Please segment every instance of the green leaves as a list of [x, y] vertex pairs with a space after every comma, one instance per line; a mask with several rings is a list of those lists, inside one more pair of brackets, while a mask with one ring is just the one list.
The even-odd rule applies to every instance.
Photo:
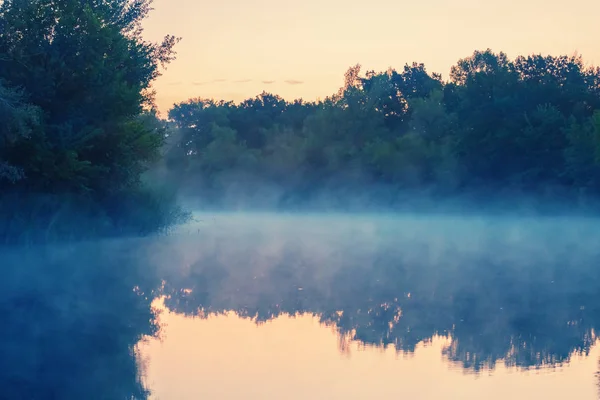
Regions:
[[[244, 174], [281, 185], [285, 193], [315, 187], [314, 192], [342, 181], [350, 185], [388, 185], [394, 188], [423, 189], [445, 194], [466, 192], [499, 193], [510, 191], [539, 195], [558, 188], [575, 195], [583, 189], [596, 196], [600, 195], [600, 177], [598, 171], [600, 156], [600, 110], [600, 88], [600, 68], [587, 68], [580, 57], [530, 55], [512, 60], [503, 53], [495, 53], [487, 49], [460, 60], [451, 70], [450, 81], [444, 82], [439, 74], [429, 74], [422, 63], [406, 64], [402, 70], [369, 71], [362, 75], [360, 64], [349, 68], [344, 77], [344, 86], [335, 94], [319, 103], [287, 102], [265, 93], [239, 104], [194, 99], [176, 106], [169, 114], [181, 131], [180, 149], [179, 178], [184, 182], [217, 179], [224, 174], [235, 175], [243, 169]], [[239, 162], [244, 153], [257, 162], [250, 167]], [[183, 166], [203, 165], [198, 171]], [[286, 181], [280, 177], [285, 173], [290, 178]]]
[[13, 152], [15, 143], [28, 138], [39, 128], [41, 115], [38, 108], [32, 106], [24, 103], [23, 93], [5, 87], [3, 83], [0, 79], [0, 187], [7, 182], [14, 183], [25, 177], [25, 171], [20, 166], [16, 166], [11, 163], [20, 161]]
[[[143, 190], [141, 177], [159, 158], [166, 131], [153, 113], [144, 111], [153, 107], [149, 84], [160, 74], [160, 69], [174, 59], [173, 47], [179, 39], [168, 35], [160, 44], [143, 41], [141, 23], [150, 10], [151, 0], [4, 0], [0, 5], [0, 81], [23, 90], [23, 95], [8, 90], [4, 84], [0, 85], [0, 180], [19, 181], [11, 188], [22, 196], [47, 194], [79, 198], [95, 205], [90, 210], [102, 209], [109, 219], [125, 221], [116, 204]], [[149, 201], [147, 213], [162, 212]]]

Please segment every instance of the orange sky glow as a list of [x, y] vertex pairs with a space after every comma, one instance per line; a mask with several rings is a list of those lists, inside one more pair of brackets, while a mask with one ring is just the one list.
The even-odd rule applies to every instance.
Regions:
[[145, 23], [145, 38], [156, 41], [166, 34], [173, 34], [183, 38], [177, 47], [178, 57], [154, 84], [160, 111], [165, 113], [176, 103], [195, 97], [212, 98], [239, 101], [266, 91], [277, 94], [288, 100], [299, 98], [313, 100], [333, 94], [343, 84], [343, 75], [349, 66], [360, 63], [364, 70], [384, 71], [390, 66], [397, 69], [412, 61], [424, 62], [430, 72], [441, 72], [446, 79], [451, 66], [460, 58], [468, 56], [475, 50], [490, 48], [496, 52], [503, 51], [512, 57], [534, 53], [558, 55], [580, 53], [589, 64], [600, 64], [600, 25], [597, 21], [600, 10], [600, 0], [572, 0], [568, 2], [553, 0], [505, 0], [501, 2], [482, 0], [427, 0], [420, 2], [407, 2], [384, 0], [369, 3], [355, 0], [306, 0], [300, 3], [276, 0], [230, 1], [183, 0], [155, 0], [153, 13]]

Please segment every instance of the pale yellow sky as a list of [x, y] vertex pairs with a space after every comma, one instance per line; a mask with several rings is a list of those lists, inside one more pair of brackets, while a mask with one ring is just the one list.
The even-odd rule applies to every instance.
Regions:
[[342, 85], [344, 72], [350, 66], [360, 62], [364, 69], [384, 70], [391, 66], [400, 70], [405, 63], [424, 62], [430, 72], [440, 72], [446, 78], [450, 68], [458, 59], [469, 55], [476, 49], [492, 48], [495, 52], [504, 51], [511, 57], [522, 54], [538, 53], [554, 55], [580, 53], [588, 63], [600, 64], [600, 0], [508, 0], [500, 1], [478, 0], [426, 0], [416, 1], [382, 0], [370, 2], [354, 0], [305, 0], [298, 2], [279, 0], [154, 0], [154, 10], [145, 25], [147, 39], [158, 40], [167, 32], [183, 38], [177, 47], [178, 58], [155, 84], [159, 108], [165, 112], [175, 103], [195, 96], [239, 101], [266, 90], [288, 99], [301, 98], [312, 100], [332, 94]]

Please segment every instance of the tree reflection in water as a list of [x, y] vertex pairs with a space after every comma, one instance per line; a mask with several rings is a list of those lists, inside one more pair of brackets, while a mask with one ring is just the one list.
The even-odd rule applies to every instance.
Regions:
[[179, 254], [185, 254], [184, 267], [166, 269], [165, 305], [175, 312], [204, 317], [232, 310], [240, 316], [262, 322], [287, 314], [311, 313], [319, 316], [322, 323], [334, 325], [341, 337], [350, 337], [367, 345], [392, 346], [401, 351], [413, 353], [416, 345], [437, 335], [448, 336], [452, 340], [442, 353], [449, 361], [460, 364], [468, 371], [492, 370], [500, 360], [508, 366], [524, 368], [550, 366], [569, 361], [573, 352], [587, 354], [596, 340], [595, 331], [600, 323], [600, 249], [593, 243], [600, 237], [590, 221], [559, 219], [527, 220], [454, 220], [446, 218], [439, 221], [413, 220], [356, 224], [332, 227], [325, 220], [321, 228], [294, 222], [287, 226], [269, 227], [268, 221], [261, 227], [247, 225], [199, 235], [180, 247]]
[[158, 327], [155, 313], [150, 306], [158, 284], [145, 256], [147, 248], [133, 241], [15, 250], [0, 251], [0, 264], [3, 268], [3, 278], [0, 282], [0, 311], [3, 317], [3, 327], [0, 331], [0, 362], [2, 399], [145, 399], [149, 394], [142, 383], [139, 360], [135, 352], [136, 343], [145, 335], [154, 335]]
[[443, 356], [471, 372], [495, 367], [498, 361], [521, 368], [548, 366], [568, 361], [573, 352], [587, 354], [596, 340], [595, 332], [600, 322], [600, 284], [598, 236], [594, 222], [557, 220], [505, 222], [490, 220], [380, 220], [277, 218], [256, 223], [256, 218], [243, 222], [235, 219], [195, 235], [18, 250], [1, 250], [0, 261], [5, 276], [0, 281], [0, 308], [4, 323], [0, 335], [0, 362], [2, 397], [25, 399], [147, 399], [148, 393], [142, 382], [143, 365], [134, 351], [139, 340], [158, 331], [159, 323], [151, 301], [163, 294], [166, 306], [175, 312], [203, 317], [231, 311], [260, 323], [284, 314], [312, 313], [339, 332], [341, 352], [352, 339], [373, 346], [393, 346], [400, 351], [413, 352], [417, 344], [439, 335], [451, 338]]

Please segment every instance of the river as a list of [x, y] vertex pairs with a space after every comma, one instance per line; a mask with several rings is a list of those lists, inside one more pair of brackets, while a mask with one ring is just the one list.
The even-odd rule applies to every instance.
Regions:
[[581, 218], [521, 218], [464, 216], [229, 213], [196, 215], [197, 221], [167, 236], [31, 249], [0, 254], [6, 273], [0, 284], [0, 309], [4, 316], [4, 329], [0, 331], [0, 366], [4, 398], [11, 399], [258, 399], [368, 399], [372, 398], [451, 399], [532, 399], [599, 399], [600, 351], [595, 333], [600, 322], [600, 225], [597, 220]]
[[159, 339], [150, 339], [139, 346], [146, 361], [146, 382], [156, 399], [360, 399], [375, 398], [448, 399], [563, 398], [598, 399], [599, 350], [596, 346], [595, 328], [600, 319], [600, 272], [597, 222], [586, 219], [414, 216], [364, 215], [322, 215], [219, 214], [198, 216], [199, 222], [182, 233], [179, 264], [167, 265], [161, 273], [167, 280], [164, 297], [154, 300], [164, 325]]

